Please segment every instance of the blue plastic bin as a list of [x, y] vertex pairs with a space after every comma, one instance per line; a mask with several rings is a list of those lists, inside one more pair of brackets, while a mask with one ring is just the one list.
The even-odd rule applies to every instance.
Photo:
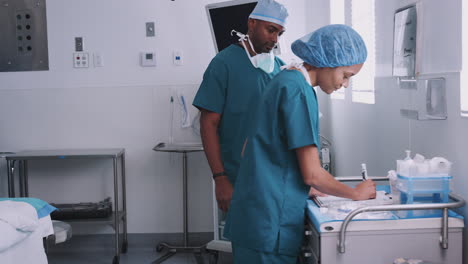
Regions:
[[[398, 175], [398, 179], [397, 188], [400, 192], [400, 198], [401, 204], [428, 203], [445, 203], [449, 202], [449, 194], [451, 191], [451, 182], [452, 176], [444, 175], [433, 175], [409, 177]], [[398, 211], [397, 215], [408, 217], [416, 216], [429, 217], [442, 216], [442, 210], [435, 210], [422, 210]]]

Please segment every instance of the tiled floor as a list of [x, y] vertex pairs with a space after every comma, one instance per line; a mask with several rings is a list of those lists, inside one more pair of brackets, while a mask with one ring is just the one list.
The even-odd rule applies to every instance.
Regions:
[[[88, 252], [84, 251], [82, 252], [54, 253], [49, 255], [49, 264], [112, 264], [113, 252], [98, 252], [100, 251], [92, 252]], [[149, 264], [160, 256], [162, 255], [155, 252], [139, 250], [130, 250], [128, 253], [122, 255], [120, 259], [120, 264], [137, 264], [135, 263]], [[194, 257], [185, 253], [177, 254], [165, 261], [164, 264], [197, 264], [197, 263]], [[232, 264], [232, 258], [230, 254], [221, 254], [218, 264]], [[204, 256], [204, 263], [208, 264], [208, 256]]]
[[[89, 236], [74, 236], [70, 241], [51, 247], [48, 254], [49, 264], [112, 264], [113, 257], [115, 253], [113, 247], [113, 236], [107, 235], [93, 235]], [[129, 235], [129, 239], [128, 250], [126, 254], [122, 254], [120, 258], [120, 264], [149, 264], [159, 257], [165, 254], [165, 251], [159, 253], [155, 251], [155, 246], [158, 242], [163, 241], [177, 245], [177, 241], [180, 241], [180, 237], [172, 234], [164, 235], [145, 235]], [[197, 264], [193, 254], [185, 253], [178, 253], [162, 263], [166, 264]], [[207, 233], [205, 234], [191, 235], [189, 241], [194, 245], [200, 245], [208, 242], [212, 234]], [[228, 253], [220, 253], [218, 264], [232, 264], [232, 255]], [[203, 256], [204, 263], [209, 264], [209, 256], [205, 253]]]

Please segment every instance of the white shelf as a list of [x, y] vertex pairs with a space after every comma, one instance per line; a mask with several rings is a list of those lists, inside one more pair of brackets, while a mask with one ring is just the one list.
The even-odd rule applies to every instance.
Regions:
[[207, 249], [219, 251], [232, 253], [231, 241], [217, 240], [211, 240], [206, 246]]

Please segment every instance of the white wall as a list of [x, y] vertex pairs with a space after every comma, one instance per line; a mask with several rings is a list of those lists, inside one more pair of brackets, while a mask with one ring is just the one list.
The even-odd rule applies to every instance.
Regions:
[[[151, 149], [156, 143], [169, 140], [170, 108], [169, 98], [174, 91], [181, 90], [191, 99], [198, 88], [204, 70], [215, 53], [204, 6], [215, 0], [160, 0], [156, 1], [144, 0], [133, 2], [118, 0], [90, 1], [48, 0], [47, 7], [50, 70], [42, 72], [22, 72], [0, 73], [0, 151], [16, 151], [26, 149], [100, 148], [121, 147], [126, 148], [128, 221], [130, 233], [182, 232], [182, 155], [155, 152]], [[32, 195], [54, 202], [87, 202], [96, 201], [112, 194], [111, 163], [100, 161], [67, 161], [60, 163], [48, 162], [30, 163], [30, 191]], [[212, 230], [212, 179], [203, 153], [189, 154], [189, 231], [203, 232]], [[306, 6], [310, 0], [284, 1], [290, 14], [286, 33], [282, 39], [283, 59], [288, 62], [292, 56], [289, 48], [290, 42], [307, 33]], [[104, 68], [72, 69], [72, 54], [74, 50], [74, 38], [78, 36], [84, 37], [84, 49], [91, 54], [98, 52], [104, 57]], [[143, 68], [139, 66], [139, 55], [140, 51], [155, 51], [157, 56], [157, 68]], [[175, 130], [175, 141], [199, 141], [198, 137], [191, 132]], [[174, 49], [183, 50], [185, 57], [184, 66], [172, 66], [172, 53]], [[145, 22], [156, 22], [156, 38], [145, 38]], [[318, 25], [326, 23], [326, 16], [315, 9], [313, 22]], [[107, 231], [103, 230], [89, 230], [81, 227], [81, 232]], [[175, 120], [179, 119], [177, 104], [175, 110]]]
[[[329, 24], [330, 18], [330, 5], [329, 0], [314, 0], [312, 1], [306, 1], [306, 7], [303, 12], [306, 19], [306, 32], [308, 33], [313, 31], [321, 27]], [[315, 89], [320, 92], [317, 93], [320, 111], [323, 115], [320, 121], [320, 131], [321, 135], [329, 136], [330, 132], [330, 123], [326, 121], [330, 119], [330, 114], [329, 97], [326, 93], [322, 93], [320, 89]]]
[[[346, 91], [346, 101], [332, 100], [330, 106], [331, 116], [331, 135], [335, 148], [335, 167], [336, 175], [356, 175], [359, 171], [359, 163], [367, 162], [370, 175], [386, 176], [387, 171], [396, 167], [395, 160], [403, 158], [405, 149], [410, 149], [415, 153], [421, 153], [427, 157], [442, 156], [453, 162], [454, 191], [468, 200], [468, 167], [466, 160], [468, 153], [468, 142], [465, 138], [468, 130], [468, 119], [460, 117], [460, 89], [459, 72], [461, 68], [461, 0], [438, 1], [434, 0], [417, 1], [422, 4], [422, 15], [418, 21], [421, 25], [422, 42], [419, 59], [421, 77], [442, 77], [446, 79], [448, 114], [448, 119], [441, 121], [423, 121], [411, 120], [401, 117], [399, 112], [401, 96], [395, 79], [391, 76], [393, 32], [393, 15], [396, 9], [415, 2], [416, 1], [398, 1], [376, 1], [377, 27], [377, 77], [375, 81], [376, 105], [352, 104], [350, 91]], [[468, 210], [465, 206], [459, 211], [468, 217]], [[467, 242], [463, 252], [468, 252]]]

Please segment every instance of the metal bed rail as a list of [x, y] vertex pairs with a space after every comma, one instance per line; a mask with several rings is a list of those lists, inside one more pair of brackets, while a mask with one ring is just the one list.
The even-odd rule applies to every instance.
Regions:
[[450, 198], [455, 202], [443, 203], [413, 204], [388, 205], [374, 206], [370, 206], [356, 209], [350, 212], [344, 220], [341, 226], [338, 247], [338, 251], [341, 253], [345, 253], [345, 247], [346, 231], [349, 224], [354, 217], [359, 214], [364, 212], [387, 211], [412, 210], [439, 209], [443, 209], [442, 224], [442, 231], [440, 243], [443, 249], [448, 249], [448, 209], [461, 207], [465, 205], [465, 200], [461, 197], [455, 194], [449, 194]]

